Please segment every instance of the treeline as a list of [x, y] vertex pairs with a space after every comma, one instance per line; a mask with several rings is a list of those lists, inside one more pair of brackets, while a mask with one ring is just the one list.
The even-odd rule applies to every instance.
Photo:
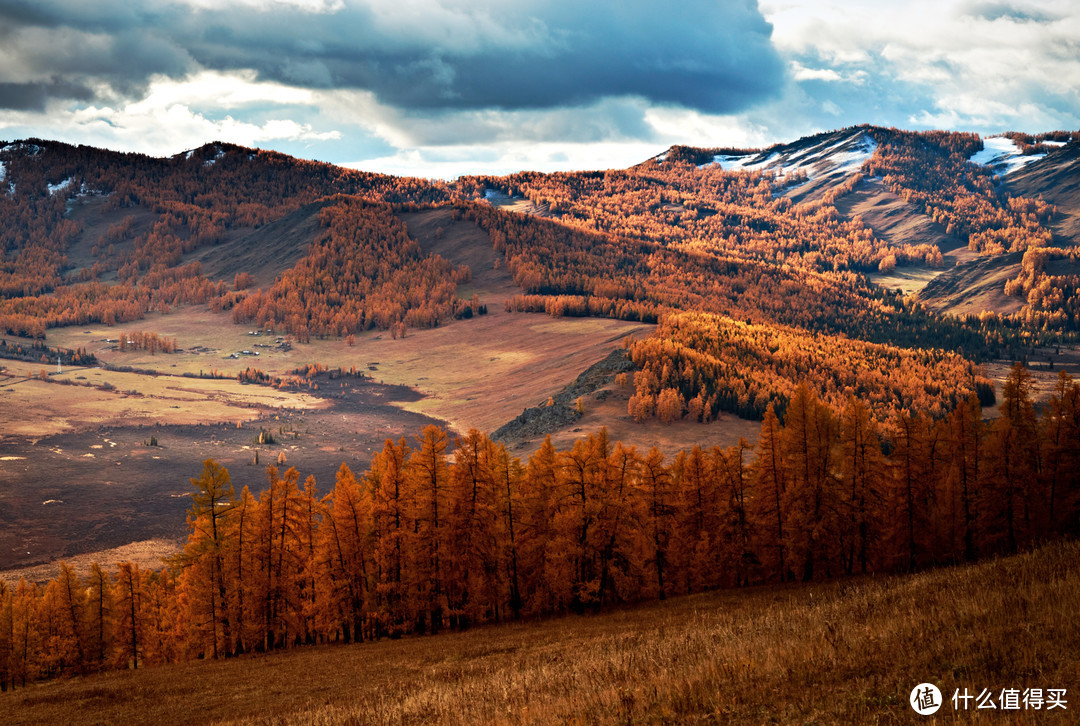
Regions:
[[884, 420], [899, 410], [919, 411], [935, 418], [943, 417], [974, 392], [985, 406], [995, 403], [992, 383], [977, 373], [976, 367], [962, 356], [937, 349], [914, 349], [866, 342], [836, 335], [810, 334], [797, 328], [774, 325], [757, 325], [710, 314], [681, 312], [665, 315], [655, 335], [629, 343], [629, 354], [638, 370], [634, 375], [635, 392], [629, 401], [628, 412], [637, 422], [656, 417], [666, 422], [687, 417], [696, 421], [710, 421], [726, 411], [748, 419], [761, 419], [770, 407], [781, 413], [799, 385], [808, 386], [831, 410], [840, 411], [852, 395], [867, 405], [874, 417]]
[[110, 325], [139, 320], [149, 311], [167, 312], [174, 306], [182, 304], [206, 304], [220, 299], [229, 292], [225, 282], [213, 282], [202, 275], [200, 262], [193, 262], [179, 267], [167, 268], [157, 265], [135, 284], [110, 284], [94, 281], [59, 288], [51, 293], [0, 300], [0, 332], [35, 338], [44, 338], [48, 328], [95, 323]]
[[409, 237], [405, 225], [388, 204], [367, 202], [354, 197], [341, 197], [320, 212], [320, 221], [324, 230], [311, 244], [308, 252], [292, 269], [285, 271], [267, 291], [255, 291], [238, 300], [233, 308], [234, 322], [255, 322], [258, 326], [284, 329], [305, 343], [312, 334], [342, 336], [376, 327], [386, 330], [399, 323], [409, 327], [434, 327], [470, 305], [456, 298], [456, 285], [471, 278], [469, 267], [456, 267], [438, 255], [426, 255], [415, 240]]
[[1080, 141], [1080, 131], [1057, 130], [1055, 131], [1033, 134], [1022, 132], [1007, 132], [1000, 135], [1014, 141], [1023, 155], [1045, 154], [1056, 149], [1059, 145], [1076, 141]]
[[16, 587], [0, 586], [0, 681], [6, 688], [45, 677], [327, 642], [345, 642], [467, 627], [472, 624], [593, 609], [615, 603], [772, 581], [817, 580], [849, 573], [903, 571], [1021, 549], [1041, 539], [1078, 532], [1080, 512], [1080, 386], [1063, 373], [1042, 415], [1035, 414], [1028, 371], [1017, 366], [1004, 387], [999, 419], [985, 423], [974, 395], [943, 419], [901, 412], [881, 425], [853, 395], [838, 415], [802, 385], [793, 393], [781, 422], [770, 407], [765, 414], [758, 446], [684, 450], [671, 460], [654, 448], [646, 454], [609, 440], [604, 429], [559, 452], [548, 441], [524, 463], [475, 430], [456, 441], [452, 455], [445, 431], [427, 426], [415, 444], [389, 441], [359, 478], [343, 464], [328, 495], [319, 495], [314, 478], [270, 467], [264, 492], [234, 491], [227, 471], [210, 459], [195, 480], [185, 550], [163, 571], [144, 571], [126, 562], [110, 573], [95, 566], [85, 581], [63, 565], [57, 578], [43, 587], [21, 581]]
[[317, 391], [319, 387], [316, 379], [323, 375], [329, 382], [343, 378], [368, 379], [368, 375], [360, 371], [354, 365], [348, 368], [338, 367], [332, 369], [323, 364], [313, 363], [293, 369], [285, 376], [271, 375], [260, 369], [248, 366], [236, 376], [238, 381], [243, 383], [268, 385], [277, 389], [295, 389], [306, 388]]
[[[968, 162], [983, 143], [977, 134], [938, 131], [912, 132], [866, 126], [819, 135], [811, 140], [862, 133], [871, 136], [878, 146], [868, 161], [845, 182], [810, 201], [795, 204], [784, 194], [792, 179], [760, 171], [723, 171], [711, 158], [726, 150], [673, 147], [663, 159], [623, 170], [547, 174], [524, 172], [504, 177], [477, 177], [458, 181], [459, 194], [476, 196], [489, 187], [528, 198], [570, 228], [655, 244], [668, 250], [695, 251], [752, 267], [755, 262], [780, 267], [806, 275], [819, 274], [848, 296], [863, 297], [841, 273], [887, 271], [906, 264], [943, 265], [942, 251], [932, 244], [891, 246], [857, 218], [844, 220], [835, 207], [835, 200], [853, 190], [860, 180], [873, 177], [984, 255], [1047, 248], [1054, 239], [1048, 225], [1056, 209], [1042, 200], [1010, 195], [995, 184], [992, 170]], [[1077, 279], [1041, 269], [1033, 276], [1027, 272], [1009, 283], [1007, 294], [1025, 297], [1024, 309], [1012, 316], [993, 316], [992, 325], [1019, 326], [1031, 330], [1076, 330], [1080, 321], [1074, 312], [1054, 307], [1057, 301], [1075, 296]], [[1029, 138], [1031, 142], [1071, 140], [1072, 132], [1053, 132]], [[773, 317], [776, 323], [806, 325], [800, 321]], [[737, 309], [711, 310], [741, 317]], [[554, 294], [583, 295], [581, 291], [560, 290]], [[1011, 134], [1022, 145], [1028, 136]], [[536, 274], [527, 274], [526, 282], [536, 280]], [[528, 310], [542, 306], [530, 301]], [[1052, 250], [1060, 258], [1067, 253]]]

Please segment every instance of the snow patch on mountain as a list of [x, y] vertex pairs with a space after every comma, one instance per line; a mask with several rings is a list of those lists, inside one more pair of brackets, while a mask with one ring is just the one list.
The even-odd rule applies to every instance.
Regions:
[[798, 143], [756, 153], [715, 155], [711, 163], [702, 166], [702, 168], [715, 164], [725, 171], [772, 171], [784, 177], [800, 171], [805, 172], [807, 181], [824, 176], [847, 175], [856, 172], [875, 152], [877, 144], [869, 134], [861, 131], [855, 134], [829, 135], [816, 143], [806, 145]]
[[774, 153], [767, 156], [762, 153], [716, 155], [711, 162], [701, 166], [698, 168], [705, 168], [714, 164], [720, 166], [723, 171], [747, 171], [760, 170], [776, 160], [779, 155]]
[[74, 181], [74, 177], [70, 177], [57, 184], [48, 184], [47, 186], [49, 195], [51, 196], [66, 188]]
[[984, 149], [970, 156], [970, 161], [978, 165], [990, 167], [994, 171], [1002, 176], [1007, 175], [1045, 156], [1045, 154], [1039, 154], [1023, 155], [1019, 147], [1010, 137], [990, 137], [983, 140]]

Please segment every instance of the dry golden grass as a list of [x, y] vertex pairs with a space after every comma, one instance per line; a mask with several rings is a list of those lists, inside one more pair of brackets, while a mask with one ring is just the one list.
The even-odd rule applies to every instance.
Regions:
[[[11, 724], [66, 723], [406, 724], [709, 723], [1074, 723], [1080, 706], [1080, 630], [1075, 615], [1080, 597], [1080, 543], [1058, 543], [1021, 556], [904, 577], [862, 578], [818, 585], [757, 588], [679, 598], [600, 615], [482, 628], [470, 632], [349, 646], [300, 649], [285, 654], [244, 657], [230, 662], [194, 663], [50, 683], [0, 695], [0, 711]], [[971, 690], [1034, 687], [1067, 689], [1068, 711], [955, 712], [948, 699], [956, 688]], [[912, 687], [927, 680], [940, 686], [947, 703], [935, 717], [920, 718], [906, 703]]]
[[[303, 393], [280, 391], [264, 386], [243, 385], [235, 379], [197, 379], [171, 375], [152, 376], [138, 373], [110, 371], [99, 368], [68, 367], [57, 375], [55, 366], [17, 361], [4, 361], [4, 372], [0, 379], [0, 439], [7, 437], [38, 438], [73, 430], [77, 431], [101, 425], [194, 424], [223, 421], [228, 422], [255, 420], [268, 409], [287, 408], [297, 410], [307, 410], [326, 407], [325, 401]], [[42, 368], [50, 373], [48, 382], [35, 379]], [[64, 386], [59, 381], [65, 379], [81, 385]]]
[[[615, 320], [584, 318], [553, 318], [544, 314], [505, 313], [501, 300], [489, 305], [489, 315], [450, 323], [433, 329], [410, 330], [404, 339], [394, 339], [386, 331], [370, 331], [357, 335], [354, 347], [339, 339], [315, 340], [307, 344], [297, 344], [289, 351], [260, 349], [261, 356], [223, 359], [227, 354], [272, 342], [273, 337], [247, 335], [249, 328], [232, 324], [230, 315], [183, 307], [166, 316], [153, 315], [144, 320], [112, 327], [94, 326], [63, 328], [48, 331], [48, 344], [69, 348], [85, 348], [107, 363], [176, 374], [215, 369], [233, 377], [249, 365], [278, 376], [312, 362], [345, 369], [354, 366], [381, 382], [411, 386], [426, 396], [418, 401], [397, 403], [401, 408], [441, 419], [463, 433], [472, 427], [489, 432], [560, 390], [586, 368], [602, 358], [626, 336], [645, 337], [656, 326]], [[184, 351], [200, 346], [216, 351], [211, 354], [176, 353], [151, 355], [144, 351], [119, 353], [102, 340], [138, 330], [149, 330], [175, 339]], [[244, 389], [270, 391], [260, 386]]]
[[65, 563], [80, 577], [89, 576], [93, 564], [98, 563], [108, 570], [116, 563], [128, 561], [138, 565], [140, 569], [161, 569], [165, 559], [173, 556], [183, 550], [184, 539], [171, 539], [155, 538], [130, 543], [114, 548], [60, 558], [46, 564], [0, 571], [0, 580], [12, 586], [17, 585], [19, 579], [25, 579], [29, 582], [45, 583], [56, 578], [60, 570], [60, 564]]

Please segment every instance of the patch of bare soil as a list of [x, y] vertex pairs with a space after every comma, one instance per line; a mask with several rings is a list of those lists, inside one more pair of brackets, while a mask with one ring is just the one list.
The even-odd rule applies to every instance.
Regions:
[[[874, 180], [863, 180], [852, 192], [837, 199], [835, 205], [840, 214], [850, 219], [858, 217], [874, 231], [876, 235], [894, 245], [915, 244], [935, 244], [945, 253], [966, 249], [965, 241], [953, 235], [947, 234], [945, 227], [930, 218], [889, 190], [881, 182]], [[957, 264], [955, 259], [950, 262], [947, 257], [946, 266]]]
[[488, 233], [470, 220], [455, 220], [451, 209], [434, 209], [425, 211], [400, 214], [401, 219], [406, 223], [410, 236], [418, 242], [425, 253], [438, 255], [457, 265], [468, 265], [472, 272], [471, 282], [459, 287], [458, 296], [468, 299], [474, 293], [478, 294], [482, 303], [486, 303], [489, 307], [502, 306], [503, 299], [523, 292], [515, 283], [503, 255], [494, 250], [493, 243]]
[[840, 214], [850, 219], [858, 218], [873, 229], [876, 235], [894, 245], [934, 244], [942, 251], [945, 262], [942, 268], [908, 264], [899, 266], [888, 274], [870, 274], [870, 280], [878, 285], [908, 294], [915, 294], [940, 312], [963, 314], [985, 310], [1010, 311], [1017, 301], [1005, 297], [1003, 293], [1005, 278], [998, 274], [1001, 263], [987, 263], [988, 259], [968, 250], [963, 239], [948, 233], [944, 227], [886, 188], [878, 180], [864, 180], [850, 193], [837, 200], [835, 205]]
[[329, 202], [321, 201], [306, 205], [291, 214], [256, 229], [242, 229], [230, 231], [225, 241], [215, 246], [198, 250], [185, 257], [185, 262], [199, 261], [206, 276], [231, 282], [236, 274], [246, 272], [252, 274], [261, 288], [272, 284], [281, 273], [291, 268], [307, 253], [310, 243], [322, 229], [319, 220], [319, 213]]
[[56, 578], [61, 562], [66, 563], [79, 577], [87, 577], [95, 563], [107, 570], [122, 562], [130, 562], [142, 569], [160, 569], [164, 560], [182, 551], [184, 539], [152, 539], [131, 543], [110, 549], [86, 553], [36, 566], [0, 571], [0, 580], [13, 585], [20, 579], [25, 579], [29, 582], [44, 583]]
[[1011, 194], [1029, 197], [1038, 197], [1056, 206], [1058, 212], [1051, 224], [1057, 242], [1068, 245], [1076, 244], [1080, 237], [1080, 143], [1073, 142], [1004, 178], [1004, 185]]
[[930, 281], [919, 293], [919, 299], [938, 312], [958, 315], [975, 314], [985, 311], [991, 311], [1006, 314], [1016, 312], [1023, 306], [1024, 300], [1017, 297], [1009, 297], [1004, 294], [1005, 283], [1019, 274], [1022, 253], [1011, 253], [1003, 255], [980, 257], [973, 261], [954, 267]]
[[[266, 487], [266, 466], [277, 462], [280, 453], [286, 458], [283, 467], [295, 466], [304, 477], [313, 473], [322, 493], [333, 487], [334, 475], [342, 462], [362, 472], [387, 438], [414, 437], [426, 424], [442, 424], [439, 420], [406, 411], [393, 404], [420, 397], [410, 389], [351, 378], [320, 383], [319, 395], [334, 405], [322, 410], [266, 412], [257, 422], [195, 425], [103, 426], [41, 438], [8, 440], [0, 444], [0, 570], [35, 565], [151, 539], [175, 540], [185, 536], [191, 477], [199, 476], [204, 459], [211, 457], [228, 467], [237, 493], [246, 485], [256, 494]], [[273, 443], [258, 444], [262, 431], [273, 437]]]
[[[1072, 346], [1058, 346], [1036, 348], [1017, 351], [1032, 377], [1032, 394], [1037, 403], [1044, 403], [1054, 391], [1060, 372], [1064, 371], [1075, 378], [1080, 376], [1080, 348]], [[996, 360], [982, 365], [984, 375], [995, 381], [999, 403], [1003, 385], [1014, 364], [1012, 360]], [[999, 414], [994, 406], [989, 415], [992, 419]]]
[[[113, 243], [115, 253], [133, 250], [134, 237], [147, 235], [158, 218], [151, 210], [140, 205], [111, 209], [107, 207], [108, 198], [103, 195], [83, 195], [69, 201], [68, 218], [82, 225], [82, 231], [66, 251], [69, 269], [77, 270], [83, 267], [91, 268], [98, 259], [91, 254], [92, 247], [102, 243], [103, 236], [110, 227], [128, 218], [132, 218], [132, 226], [128, 237]], [[114, 272], [101, 277], [106, 280], [115, 276]]]
[[[306, 254], [310, 242], [320, 231], [318, 214], [328, 202], [323, 201], [306, 205], [279, 220], [255, 229], [244, 227], [229, 229], [221, 243], [186, 254], [183, 263], [201, 262], [203, 274], [211, 278], [229, 281], [240, 271], [254, 275], [259, 286], [269, 286], [280, 273], [290, 268]], [[90, 267], [99, 259], [91, 254], [92, 247], [103, 243], [103, 236], [110, 227], [130, 217], [133, 225], [126, 238], [113, 243], [115, 254], [132, 250], [134, 238], [147, 235], [158, 218], [157, 214], [142, 206], [109, 208], [107, 196], [85, 195], [72, 199], [67, 217], [83, 225], [83, 230], [67, 251], [69, 269], [76, 270], [82, 267]], [[101, 276], [106, 281], [115, 278], [115, 271]]]
[[541, 217], [551, 217], [549, 204], [536, 204], [524, 197], [513, 197], [501, 191], [489, 189], [486, 194], [486, 200], [493, 206], [507, 211]]

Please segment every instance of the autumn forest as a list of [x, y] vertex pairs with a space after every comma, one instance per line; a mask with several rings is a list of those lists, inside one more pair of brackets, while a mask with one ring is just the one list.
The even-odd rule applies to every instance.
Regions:
[[[724, 445], [634, 446], [599, 426], [561, 447], [543, 430], [530, 451], [476, 428], [429, 424], [383, 441], [359, 469], [342, 462], [333, 481], [312, 477], [280, 456], [274, 466], [254, 455], [262, 486], [239, 486], [208, 447], [202, 470], [176, 473], [190, 498], [185, 544], [158, 569], [125, 561], [80, 573], [65, 563], [49, 581], [0, 582], [0, 685], [6, 690], [44, 679], [329, 643], [364, 642], [606, 609], [722, 588], [830, 580], [852, 574], [913, 572], [1024, 551], [1050, 540], [1080, 535], [1080, 386], [1067, 362], [1080, 334], [1078, 251], [1061, 222], [1072, 212], [1012, 185], [972, 156], [984, 148], [979, 135], [857, 126], [765, 150], [679, 147], [625, 170], [463, 177], [451, 182], [382, 176], [222, 143], [162, 159], [34, 140], [0, 146], [0, 361], [42, 364], [21, 378], [51, 380], [44, 366], [117, 369], [115, 355], [174, 357], [194, 347], [165, 324], [196, 311], [250, 332], [243, 370], [182, 375], [261, 392], [305, 391], [309, 408], [340, 405], [348, 382], [374, 384], [380, 362], [335, 369], [314, 358], [275, 371], [254, 356], [365, 346], [443, 331], [468, 343], [482, 318], [636, 323], [648, 331], [606, 341], [627, 364], [603, 382], [622, 422], [649, 431], [751, 421], [757, 440], [733, 437]], [[1038, 167], [1076, 150], [1076, 133], [1007, 136]], [[884, 200], [939, 236], [924, 240], [892, 233], [866, 199]], [[54, 344], [54, 335], [68, 329], [124, 326], [96, 352]], [[803, 158], [841, 148], [862, 154], [851, 168], [825, 162], [769, 168], [750, 159]], [[286, 436], [284, 399], [275, 399], [258, 421]], [[421, 235], [418, 215], [436, 211], [443, 226]], [[319, 449], [336, 467], [348, 451], [335, 443]], [[470, 248], [453, 235], [464, 229], [486, 246]], [[965, 281], [963, 270], [983, 270], [987, 280]], [[165, 362], [147, 375], [171, 375]]]

